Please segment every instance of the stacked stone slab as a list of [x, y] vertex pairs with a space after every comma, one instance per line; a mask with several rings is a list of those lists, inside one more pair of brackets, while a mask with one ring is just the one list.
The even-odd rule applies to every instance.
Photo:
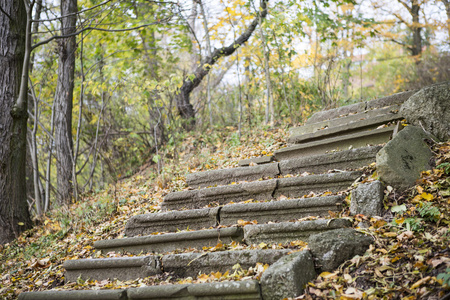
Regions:
[[[358, 169], [374, 162], [377, 153], [385, 142], [401, 128], [397, 123], [404, 118], [398, 113], [400, 104], [409, 98], [413, 92], [405, 92], [388, 97], [317, 113], [308, 120], [305, 125], [291, 130], [288, 147], [276, 151], [274, 155], [248, 159], [239, 162], [240, 167], [227, 169], [194, 173], [187, 176], [186, 180], [191, 189], [168, 194], [162, 202], [162, 212], [132, 216], [128, 222], [125, 230], [126, 238], [94, 242], [94, 247], [105, 253], [112, 252], [130, 253], [136, 255], [105, 259], [84, 259], [65, 261], [66, 280], [74, 282], [79, 278], [99, 280], [108, 279], [130, 280], [170, 272], [176, 277], [194, 277], [200, 273], [232, 271], [237, 262], [242, 268], [248, 268], [260, 263], [272, 265], [260, 280], [155, 286], [108, 291], [52, 291], [21, 294], [19, 299], [229, 299], [261, 299], [268, 300], [295, 297], [301, 294], [306, 283], [315, 277], [318, 266], [314, 261], [320, 261], [325, 267], [334, 264], [319, 257], [322, 250], [317, 243], [326, 232], [340, 240], [339, 247], [346, 250], [347, 259], [356, 254], [361, 254], [371, 241], [366, 238], [361, 243], [348, 220], [330, 217], [330, 212], [338, 213], [342, 210], [343, 197], [338, 192], [345, 190], [363, 174]], [[296, 240], [311, 241], [311, 251], [306, 250], [294, 253], [287, 249], [276, 250], [270, 249], [203, 252], [188, 250], [214, 246], [219, 243], [268, 244], [289, 243]], [[310, 197], [310, 193], [321, 194], [325, 192], [324, 196]], [[246, 226], [237, 226], [239, 219], [252, 222], [240, 222]], [[286, 278], [286, 283], [280, 286], [280, 278]], [[185, 250], [182, 254], [170, 252], [175, 250]], [[307, 221], [298, 221], [306, 217], [314, 217]]]

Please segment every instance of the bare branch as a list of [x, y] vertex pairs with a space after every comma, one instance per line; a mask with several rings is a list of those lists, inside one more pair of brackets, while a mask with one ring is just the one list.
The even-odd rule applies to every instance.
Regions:
[[12, 19], [10, 15], [5, 11], [4, 11], [2, 7], [0, 5], [0, 11], [7, 16], [10, 21], [12, 21]]
[[38, 43], [32, 46], [31, 49], [33, 50], [40, 46], [48, 43], [56, 39], [62, 39], [70, 37], [75, 36], [85, 31], [90, 30], [94, 30], [108, 32], [123, 32], [135, 30], [146, 27], [154, 25], [160, 24], [164, 21], [168, 21], [173, 17], [171, 16], [163, 20], [142, 25], [130, 28], [122, 29], [106, 29], [97, 27], [93, 27], [89, 26], [71, 34], [63, 35], [55, 35], [48, 39]]

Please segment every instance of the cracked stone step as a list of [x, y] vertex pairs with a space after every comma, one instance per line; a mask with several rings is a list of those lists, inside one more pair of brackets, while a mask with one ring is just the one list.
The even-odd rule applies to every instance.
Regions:
[[214, 170], [202, 172], [191, 173], [186, 176], [186, 181], [188, 185], [195, 188], [200, 187], [205, 187], [215, 185], [224, 185], [229, 184], [233, 182], [244, 181], [252, 181], [257, 180], [264, 177], [275, 177], [280, 174], [278, 163], [272, 163], [268, 164], [260, 165], [248, 167], [242, 167], [218, 170]]
[[195, 276], [200, 273], [221, 272], [232, 272], [232, 268], [238, 263], [244, 268], [248, 268], [256, 265], [256, 263], [271, 264], [292, 250], [286, 249], [251, 250], [225, 251], [198, 253], [168, 254], [160, 257], [156, 256], [121, 257], [115, 258], [87, 259], [69, 260], [64, 262], [63, 266], [66, 270], [65, 277], [66, 281], [75, 282], [79, 278], [85, 280], [89, 279], [94, 280], [116, 279], [122, 281], [139, 279], [159, 274], [163, 272], [171, 272], [176, 278]]
[[111, 258], [91, 259], [65, 260], [63, 266], [66, 270], [65, 277], [66, 281], [76, 282], [80, 275], [83, 280], [91, 279], [94, 280], [101, 280], [117, 278], [119, 280], [133, 280], [139, 278], [143, 278], [162, 273], [161, 272], [161, 265], [158, 257], [150, 255], [152, 256], [130, 257]]
[[182, 211], [175, 211], [156, 213], [142, 214], [131, 217], [128, 221], [125, 228], [125, 232], [127, 236], [145, 235], [149, 235], [156, 232], [171, 232], [179, 230], [208, 228], [212, 226], [216, 226], [218, 222], [218, 215], [219, 207], [214, 208], [209, 208], [197, 209]]
[[402, 92], [385, 97], [373, 100], [366, 102], [362, 102], [349, 105], [329, 110], [318, 112], [312, 115], [306, 122], [306, 124], [316, 123], [327, 120], [336, 119], [342, 116], [358, 113], [368, 110], [380, 108], [388, 106], [396, 105], [400, 105], [404, 102], [411, 96], [419, 90], [413, 90], [411, 91]]
[[260, 200], [269, 200], [283, 195], [289, 197], [300, 197], [311, 192], [318, 193], [327, 191], [336, 192], [348, 188], [354, 180], [360, 176], [361, 172], [356, 171], [350, 172], [344, 172], [337, 173], [312, 175], [300, 177], [273, 179], [211, 188], [206, 188], [198, 190], [190, 190], [170, 193], [165, 197], [161, 207], [165, 209], [198, 208], [213, 204], [223, 205], [232, 202], [241, 202], [249, 199]]
[[387, 127], [344, 135], [321, 140], [308, 142], [291, 146], [275, 151], [274, 155], [277, 161], [285, 160], [313, 155], [323, 154], [332, 151], [336, 151], [347, 150], [351, 148], [367, 147], [369, 145], [376, 145], [388, 142], [395, 131], [402, 128], [395, 126], [391, 126]]
[[259, 223], [278, 222], [288, 221], [310, 216], [329, 216], [329, 211], [336, 212], [341, 211], [341, 205], [343, 200], [343, 196], [326, 196], [322, 197], [318, 197], [276, 201], [256, 203], [248, 203], [225, 205], [220, 211], [220, 225], [231, 225], [236, 224], [238, 220], [244, 220], [251, 221], [255, 220]]
[[274, 191], [277, 185], [277, 179], [270, 179], [272, 180], [267, 180], [224, 186], [200, 189], [201, 190], [190, 190], [170, 193], [165, 197], [161, 207], [165, 209], [198, 208], [206, 206], [210, 204], [225, 204], [231, 202], [238, 202], [249, 199], [262, 200], [271, 199]]
[[252, 300], [261, 300], [261, 295], [259, 282], [255, 280], [247, 280], [243, 281], [231, 281], [208, 283], [193, 284], [165, 285], [153, 286], [137, 288], [131, 288], [127, 290], [128, 299], [132, 300], [137, 299], [174, 299], [186, 300], [201, 299]]
[[353, 115], [348, 117], [342, 118], [344, 123], [338, 126], [334, 126], [320, 130], [310, 133], [300, 133], [296, 132], [292, 133], [288, 141], [289, 143], [294, 144], [309, 142], [313, 140], [321, 140], [358, 132], [375, 129], [381, 125], [397, 121], [403, 119], [402, 115], [395, 113], [388, 113], [365, 119], [351, 122], [347, 119], [358, 115]]
[[270, 156], [264, 156], [254, 157], [247, 159], [240, 160], [238, 163], [239, 166], [248, 166], [252, 163], [259, 165], [266, 164], [270, 163], [274, 161], [274, 157], [269, 155]]
[[315, 220], [298, 222], [286, 222], [267, 224], [248, 225], [244, 227], [244, 239], [247, 244], [259, 244], [262, 242], [269, 244], [270, 243], [280, 243], [284, 244], [292, 241], [299, 240], [308, 241], [309, 236], [329, 230], [341, 228], [351, 227], [351, 221], [344, 219], [323, 219], [319, 220]]
[[380, 116], [391, 114], [397, 114], [400, 108], [400, 105], [394, 105], [386, 107], [379, 108], [372, 110], [367, 110], [346, 116], [338, 118], [327, 120], [322, 121], [315, 123], [304, 124], [304, 125], [291, 128], [290, 131], [290, 137], [314, 133], [325, 128], [330, 129], [334, 127], [337, 127], [355, 122], [373, 118]]
[[[167, 231], [176, 231], [177, 229], [173, 225], [172, 213], [176, 213], [177, 218], [183, 220], [184, 228], [201, 229], [196, 223], [198, 219], [195, 217], [199, 214], [210, 216], [209, 223], [203, 223], [203, 227], [209, 227], [219, 225], [236, 225], [238, 220], [256, 220], [260, 223], [275, 222], [281, 222], [311, 216], [327, 216], [329, 211], [338, 212], [343, 199], [343, 196], [325, 196], [319, 197], [285, 200], [255, 203], [230, 204], [213, 210], [216, 215], [211, 215], [211, 209], [202, 209], [178, 211], [162, 213], [153, 213], [142, 215], [133, 216], [128, 222], [125, 229], [125, 234], [130, 237], [138, 235], [149, 235], [163, 228]], [[157, 219], [157, 227], [151, 227], [156, 223], [151, 220]]]
[[329, 170], [337, 169], [340, 170], [361, 168], [370, 164], [376, 161], [376, 154], [383, 146], [377, 145], [335, 152], [290, 159], [263, 165], [251, 166], [200, 172], [188, 174], [186, 180], [189, 186], [197, 188], [225, 184], [229, 184], [233, 182], [257, 180], [257, 179], [275, 177], [279, 175], [296, 174], [300, 174], [305, 172], [314, 173], [323, 173]]
[[376, 155], [383, 146], [377, 145], [375, 146], [370, 146], [322, 154], [303, 157], [299, 157], [281, 161], [278, 163], [281, 175], [294, 174], [300, 174], [305, 172], [316, 173], [320, 173], [336, 169], [340, 170], [351, 169], [357, 169], [370, 164], [376, 161]]
[[246, 269], [254, 266], [258, 263], [267, 264], [271, 264], [275, 262], [284, 255], [288, 254], [292, 250], [286, 249], [267, 249], [265, 250], [248, 250], [224, 251], [201, 253], [193, 253], [173, 254], [162, 256], [161, 261], [164, 271], [165, 272], [173, 272], [175, 277], [192, 277], [197, 275], [201, 272], [206, 274], [219, 271], [223, 273], [227, 271], [233, 272], [233, 266], [239, 263], [242, 269]]
[[20, 294], [18, 299], [21, 300], [86, 300], [128, 300], [127, 294], [127, 290], [121, 289], [115, 290], [72, 290], [68, 291], [62, 290], [55, 290], [36, 292], [25, 292]]
[[61, 291], [26, 292], [19, 295], [19, 300], [116, 300], [159, 299], [175, 299], [182, 300], [205, 299], [247, 300], [261, 300], [260, 283], [256, 280], [246, 280], [242, 281], [229, 281], [208, 283], [190, 284], [173, 284], [114, 290], [83, 290]]
[[104, 254], [112, 251], [117, 252], [121, 252], [126, 251], [134, 254], [154, 252], [155, 253], [162, 253], [176, 250], [180, 250], [190, 248], [195, 248], [200, 249], [205, 246], [215, 246], [219, 241], [225, 244], [229, 244], [233, 241], [238, 242], [243, 242], [244, 233], [243, 229], [239, 227], [232, 227], [228, 228], [212, 229], [188, 232], [168, 233], [160, 235], [153, 235], [138, 237], [134, 237], [110, 240], [103, 240], [94, 242], [94, 248], [101, 250]]

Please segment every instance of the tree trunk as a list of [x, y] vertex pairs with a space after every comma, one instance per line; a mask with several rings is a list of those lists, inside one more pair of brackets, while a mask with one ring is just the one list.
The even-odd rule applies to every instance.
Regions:
[[411, 52], [413, 56], [416, 56], [418, 60], [419, 59], [422, 52], [422, 47], [421, 26], [419, 18], [420, 6], [418, 0], [412, 0], [411, 9], [411, 11], [410, 11], [413, 21], [411, 28], [413, 35], [413, 43], [411, 48]]
[[0, 62], [0, 182], [0, 244], [10, 242], [21, 232], [32, 226], [27, 204], [25, 172], [26, 160], [26, 136], [27, 128], [26, 97], [24, 98], [25, 104], [13, 113], [19, 93], [25, 52], [25, 42], [27, 23], [27, 14], [23, 0], [0, 0], [0, 6], [4, 12], [0, 12]]
[[447, 18], [447, 27], [449, 39], [450, 41], [450, 0], [441, 0], [444, 4], [446, 10]]
[[202, 80], [209, 72], [212, 66], [222, 57], [228, 56], [232, 54], [250, 38], [259, 23], [260, 18], [264, 18], [267, 14], [267, 4], [268, 0], [261, 0], [261, 12], [252, 22], [242, 35], [240, 36], [228, 46], [219, 49], [215, 49], [213, 53], [204, 58], [200, 64], [194, 71], [192, 75], [190, 74], [184, 78], [183, 84], [175, 97], [177, 108], [182, 118], [189, 121], [185, 129], [191, 130], [195, 125], [195, 111], [190, 101], [190, 93], [200, 84]]
[[[76, 46], [76, 36], [59, 40], [59, 51], [58, 78], [55, 96], [55, 132], [57, 167], [57, 199], [60, 204], [70, 204], [73, 189], [72, 182], [73, 151], [72, 130], [72, 107], [74, 83], [75, 56]], [[67, 17], [62, 18], [61, 33], [63, 35], [71, 34], [76, 32], [76, 20], [77, 4], [77, 0], [61, 0], [61, 16], [70, 15]]]

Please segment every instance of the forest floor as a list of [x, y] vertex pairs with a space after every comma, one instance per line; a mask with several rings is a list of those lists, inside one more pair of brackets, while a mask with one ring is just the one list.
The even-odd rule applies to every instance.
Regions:
[[[234, 127], [228, 127], [222, 130], [212, 129], [202, 134], [194, 133], [186, 138], [177, 150], [178, 161], [166, 159], [160, 173], [156, 173], [155, 164], [149, 163], [133, 176], [118, 182], [101, 191], [84, 195], [78, 202], [66, 207], [55, 209], [36, 221], [37, 225], [9, 244], [0, 246], [0, 298], [5, 299], [16, 299], [20, 292], [56, 289], [111, 289], [160, 284], [233, 280], [258, 279], [267, 267], [262, 265], [246, 270], [237, 267], [233, 272], [202, 274], [194, 278], [175, 279], [168, 274], [132, 281], [121, 282], [117, 280], [91, 281], [80, 280], [64, 285], [64, 270], [61, 264], [68, 259], [109, 257], [118, 256], [112, 253], [102, 254], [93, 247], [93, 241], [123, 237], [126, 221], [134, 215], [158, 211], [164, 196], [171, 191], [186, 189], [185, 175], [193, 172], [237, 166], [238, 160], [254, 156], [267, 155], [284, 146], [289, 131], [283, 129], [256, 128], [247, 132], [240, 140]], [[362, 215], [349, 216], [348, 208], [339, 216], [351, 219], [358, 229], [374, 237], [374, 243], [364, 256], [358, 256], [342, 265], [334, 272], [324, 272], [306, 288], [306, 293], [298, 299], [324, 299], [329, 298], [356, 299], [440, 299], [450, 294], [450, 142], [434, 145], [436, 168], [423, 173], [416, 186], [401, 194], [387, 187], [384, 217], [368, 218]], [[259, 248], [289, 248], [295, 250], [307, 248], [307, 243], [297, 242], [286, 245], [268, 245], [264, 244], [249, 246], [234, 244], [226, 245], [220, 244], [198, 251], [220, 251], [228, 249]], [[375, 174], [365, 180], [376, 180]]]

